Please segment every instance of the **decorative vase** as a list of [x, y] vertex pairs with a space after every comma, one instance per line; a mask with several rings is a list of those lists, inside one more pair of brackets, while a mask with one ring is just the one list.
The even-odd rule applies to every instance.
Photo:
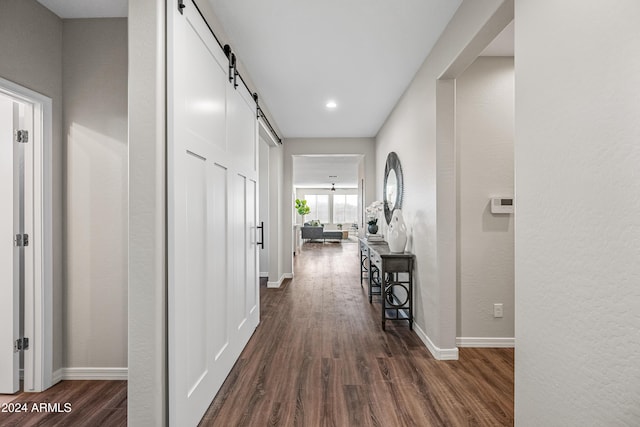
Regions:
[[390, 252], [395, 253], [403, 253], [407, 242], [407, 237], [406, 226], [400, 209], [395, 209], [392, 216], [389, 226], [389, 230], [387, 240]]
[[376, 234], [378, 230], [378, 228], [377, 224], [373, 223], [375, 224], [369, 224], [368, 226], [368, 230], [370, 234]]

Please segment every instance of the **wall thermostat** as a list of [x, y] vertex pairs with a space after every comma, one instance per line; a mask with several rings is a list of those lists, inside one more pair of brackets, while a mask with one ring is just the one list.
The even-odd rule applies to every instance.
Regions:
[[495, 197], [491, 199], [491, 213], [498, 214], [510, 214], [514, 213], [514, 202], [513, 198], [507, 198]]

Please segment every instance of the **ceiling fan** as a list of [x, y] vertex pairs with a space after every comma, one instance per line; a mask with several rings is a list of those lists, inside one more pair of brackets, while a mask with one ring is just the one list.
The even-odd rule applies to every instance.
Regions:
[[[329, 190], [335, 192], [336, 190], [335, 186], [335, 182], [332, 182], [331, 187]], [[337, 178], [337, 176], [329, 176], [329, 179], [333, 179]]]

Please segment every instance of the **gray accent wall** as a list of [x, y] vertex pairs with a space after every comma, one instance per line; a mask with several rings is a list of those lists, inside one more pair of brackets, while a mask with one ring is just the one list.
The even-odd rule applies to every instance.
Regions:
[[65, 147], [65, 251], [66, 281], [64, 302], [65, 367], [112, 367], [121, 368], [127, 366], [127, 186], [127, 150], [128, 128], [127, 105], [127, 20], [123, 18], [110, 19], [72, 19], [63, 21], [63, 126]]
[[52, 193], [53, 284], [53, 371], [60, 368], [64, 365], [63, 326], [64, 269], [65, 262], [63, 254], [64, 230], [63, 226], [64, 192], [64, 147], [62, 135], [62, 68], [63, 26], [62, 21], [54, 14], [34, 0], [0, 0], [0, 76], [46, 96], [52, 99], [53, 138], [52, 157]]
[[127, 368], [127, 168], [127, 19], [63, 20], [34, 0], [0, 0], [0, 76], [51, 98], [53, 106], [53, 195], [53, 372], [63, 368]]

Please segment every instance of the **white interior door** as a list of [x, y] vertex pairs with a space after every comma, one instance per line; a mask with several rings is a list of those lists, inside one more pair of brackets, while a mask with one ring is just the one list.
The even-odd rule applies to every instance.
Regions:
[[18, 198], [19, 208], [16, 212], [18, 216], [15, 220], [19, 228], [17, 232], [28, 236], [30, 243], [19, 248], [20, 256], [20, 319], [19, 336], [29, 338], [29, 346], [22, 351], [23, 385], [23, 391], [34, 391], [43, 390], [42, 385], [36, 385], [36, 378], [41, 375], [40, 368], [36, 366], [35, 348], [40, 345], [39, 340], [42, 331], [36, 332], [36, 323], [43, 318], [42, 312], [36, 308], [36, 301], [39, 297], [35, 287], [37, 270], [35, 259], [35, 248], [42, 246], [42, 231], [36, 232], [34, 214], [35, 210], [34, 171], [34, 141], [35, 137], [34, 126], [34, 105], [26, 102], [14, 103], [14, 119], [17, 129], [27, 132], [28, 143], [17, 143], [17, 164]]
[[19, 172], [15, 166], [18, 161], [19, 155], [14, 137], [15, 119], [14, 109], [15, 103], [12, 99], [0, 94], [0, 200], [4, 201], [0, 205], [0, 393], [12, 394], [19, 390], [19, 353], [14, 350], [14, 344], [19, 335], [19, 271], [20, 249], [14, 243], [15, 236], [19, 231], [19, 224], [15, 223], [18, 216], [16, 209], [18, 203], [18, 176]]
[[256, 240], [257, 178], [257, 125], [253, 101], [244, 88], [233, 89], [227, 78], [228, 61], [190, 0], [185, 2], [184, 15], [178, 12], [174, 1], [169, 1], [168, 16], [168, 204], [169, 341], [169, 421], [171, 426], [194, 426], [198, 424], [259, 322], [259, 289]]
[[[52, 347], [53, 343], [52, 312], [52, 255], [51, 180], [52, 103], [51, 99], [0, 77], [0, 199], [0, 323], [0, 392], [17, 389], [18, 368], [12, 369], [9, 359], [19, 360], [24, 373], [23, 390], [31, 392], [41, 391], [53, 385], [52, 370]], [[20, 360], [20, 354], [13, 351], [13, 342], [23, 337], [29, 340], [29, 346], [21, 353], [24, 357]], [[29, 236], [28, 245], [15, 246], [14, 239], [17, 234]], [[27, 131], [28, 135], [20, 144], [16, 140], [15, 130]], [[4, 388], [3, 384], [13, 384]]]

